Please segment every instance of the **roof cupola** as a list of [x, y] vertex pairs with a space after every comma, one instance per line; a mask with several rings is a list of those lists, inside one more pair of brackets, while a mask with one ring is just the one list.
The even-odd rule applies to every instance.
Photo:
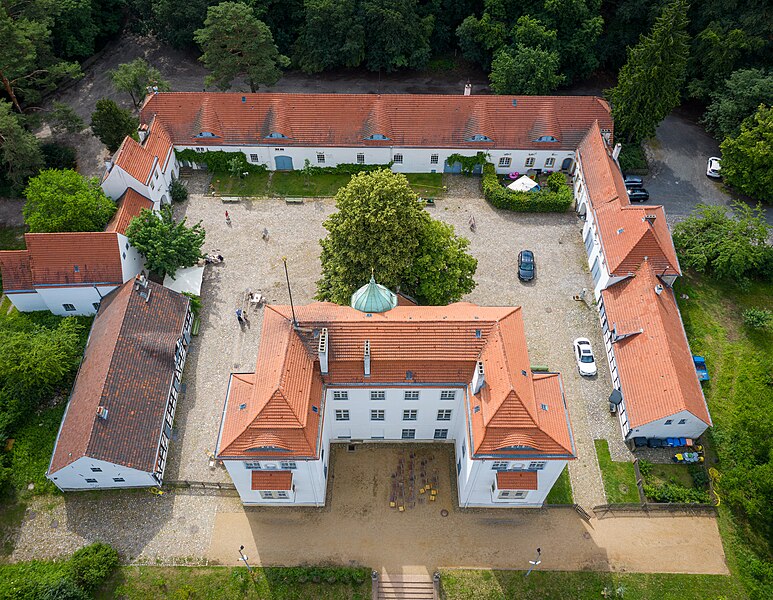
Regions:
[[351, 297], [351, 307], [361, 312], [368, 313], [378, 313], [385, 312], [394, 308], [397, 304], [397, 296], [387, 288], [376, 283], [373, 274], [369, 283], [357, 290]]

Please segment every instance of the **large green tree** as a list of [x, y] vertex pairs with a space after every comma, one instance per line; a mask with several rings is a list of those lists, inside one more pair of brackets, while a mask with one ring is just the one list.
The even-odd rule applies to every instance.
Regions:
[[0, 99], [0, 168], [2, 172], [1, 178], [7, 181], [16, 192], [20, 191], [26, 183], [27, 179], [38, 172], [44, 163], [43, 157], [38, 140], [33, 134], [25, 129], [19, 115], [13, 112], [11, 104]]
[[689, 36], [687, 32], [686, 0], [675, 0], [666, 6], [648, 36], [642, 36], [637, 46], [629, 50], [628, 60], [619, 73], [617, 86], [607, 91], [612, 104], [612, 112], [620, 139], [635, 142], [654, 136], [656, 127], [680, 102], [681, 90], [685, 80], [687, 62], [689, 54]]
[[367, 43], [365, 47], [365, 64], [369, 70], [390, 72], [400, 68], [421, 69], [426, 66], [430, 56], [429, 40], [433, 29], [434, 17], [430, 15], [422, 17], [419, 13], [418, 0], [362, 0], [362, 22], [364, 30], [367, 34]]
[[[148, 20], [151, 29], [163, 40], [178, 49], [194, 46], [194, 32], [202, 27], [206, 18], [208, 6], [217, 4], [217, 0], [187, 0], [183, 2], [176, 0], [153, 0], [152, 3], [140, 6], [135, 6], [135, 10], [140, 18]], [[132, 0], [136, 3], [141, 0]]]
[[712, 101], [703, 117], [703, 121], [709, 131], [721, 140], [727, 137], [734, 137], [739, 134], [742, 122], [754, 113], [759, 105], [763, 104], [769, 106], [773, 105], [773, 73], [762, 69], [745, 69], [734, 72], [725, 82], [723, 86], [715, 91], [712, 95]]
[[490, 75], [491, 87], [496, 94], [510, 94], [547, 95], [554, 91], [563, 80], [563, 75], [558, 74], [559, 62], [558, 53], [519, 44], [512, 48], [504, 49], [499, 51], [494, 58]]
[[139, 107], [146, 95], [148, 87], [155, 87], [159, 91], [170, 91], [170, 85], [162, 76], [159, 70], [149, 64], [144, 58], [139, 57], [130, 62], [121, 64], [115, 70], [109, 71], [115, 89], [129, 94], [135, 106]]
[[116, 152], [126, 136], [136, 135], [136, 131], [140, 121], [132, 115], [130, 111], [121, 108], [112, 100], [104, 98], [96, 101], [96, 108], [91, 117], [91, 128], [94, 135], [104, 143], [111, 152]]
[[130, 242], [145, 258], [147, 269], [163, 278], [167, 274], [174, 278], [178, 269], [195, 265], [202, 256], [201, 249], [205, 239], [205, 231], [200, 222], [190, 227], [186, 227], [186, 218], [177, 223], [173, 217], [171, 208], [167, 205], [162, 207], [160, 213], [145, 209], [129, 223], [126, 234]]
[[352, 293], [367, 282], [373, 271], [381, 284], [392, 289], [399, 288], [426, 304], [445, 304], [459, 299], [474, 288], [473, 276], [478, 261], [466, 254], [467, 241], [454, 236], [452, 228], [433, 221], [420, 203], [403, 175], [381, 170], [356, 175], [336, 195], [337, 211], [323, 223], [329, 234], [321, 242], [322, 279], [318, 283], [317, 298], [348, 305]]
[[737, 280], [746, 277], [761, 274], [769, 268], [768, 264], [773, 258], [770, 245], [767, 240], [770, 230], [761, 207], [752, 208], [738, 201], [730, 212], [723, 206], [699, 205], [693, 213], [674, 227], [673, 238], [682, 265], [702, 273], [706, 273], [720, 279], [727, 278]]
[[761, 105], [753, 116], [744, 121], [738, 136], [726, 138], [721, 144], [722, 156], [722, 172], [725, 182], [745, 194], [768, 203], [773, 203], [773, 108]]
[[358, 0], [304, 0], [305, 20], [295, 47], [295, 61], [304, 72], [313, 73], [337, 67], [358, 67], [365, 57], [365, 31], [358, 17]]
[[46, 169], [30, 180], [24, 194], [27, 200], [23, 209], [24, 218], [31, 232], [75, 232], [102, 231], [116, 210], [116, 205], [103, 191], [97, 178], [88, 179], [73, 170]]
[[290, 61], [287, 57], [279, 53], [270, 30], [266, 24], [256, 18], [252, 8], [241, 2], [223, 2], [220, 4], [209, 8], [203, 28], [196, 31], [194, 37], [204, 53], [200, 58], [210, 71], [205, 81], [207, 85], [215, 85], [222, 90], [230, 89], [233, 79], [240, 76], [246, 77], [252, 92], [256, 92], [260, 85], [272, 85], [278, 81], [281, 76], [281, 68], [288, 66]]

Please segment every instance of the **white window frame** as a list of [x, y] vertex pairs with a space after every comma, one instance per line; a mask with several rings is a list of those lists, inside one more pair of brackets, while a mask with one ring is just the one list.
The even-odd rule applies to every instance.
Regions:
[[384, 401], [385, 399], [385, 390], [371, 390], [370, 393], [370, 400], [373, 401]]
[[64, 310], [68, 312], [72, 312], [76, 311], [76, 306], [69, 303], [65, 303], [63, 304], [62, 305]]
[[454, 390], [445, 390], [440, 392], [440, 400], [455, 400], [456, 395], [456, 391]]
[[258, 154], [252, 153], [250, 155], [250, 161], [253, 162], [257, 162], [259, 161], [259, 157]]
[[333, 393], [333, 400], [340, 401], [344, 401], [348, 400], [348, 391], [334, 390]]
[[445, 428], [441, 428], [439, 429], [435, 429], [433, 439], [438, 440], [443, 440], [448, 439], [448, 437], [449, 429]]
[[350, 413], [348, 409], [335, 409], [335, 421], [350, 421]]
[[510, 167], [512, 161], [511, 157], [500, 157], [499, 162], [499, 167]]
[[498, 490], [498, 499], [524, 499], [528, 496], [528, 491], [524, 490]]
[[535, 157], [527, 157], [525, 163], [525, 168], [531, 168], [534, 166], [535, 162]]
[[371, 409], [370, 414], [370, 421], [385, 421], [385, 409]]
[[284, 470], [293, 470], [297, 469], [297, 465], [296, 461], [280, 461], [280, 468]]
[[437, 154], [431, 154], [430, 160], [430, 164], [437, 165], [435, 164], [439, 164], [439, 155]]
[[243, 464], [247, 470], [261, 470], [262, 468], [261, 463], [258, 461], [245, 461]]
[[259, 493], [262, 499], [289, 499], [289, 492], [285, 490], [259, 490]]
[[418, 409], [403, 409], [403, 416], [402, 421], [414, 421], [418, 420]]
[[410, 429], [402, 429], [401, 435], [401, 439], [415, 439], [415, 434], [416, 430], [412, 428], [408, 428]]
[[452, 409], [438, 409], [436, 421], [451, 421], [452, 415]]
[[356, 156], [356, 160], [357, 164], [365, 164], [365, 154], [363, 153], [358, 153]]
[[404, 393], [404, 400], [407, 401], [418, 401], [420, 397], [420, 392], [416, 390], [406, 390]]
[[531, 461], [528, 466], [528, 470], [542, 470], [546, 467], [547, 463], [547, 461]]
[[396, 164], [402, 164], [403, 162], [403, 154], [399, 153], [397, 153], [393, 155], [393, 162]]
[[325, 154], [321, 152], [317, 152], [316, 154], [317, 160], [317, 164], [326, 164], [326, 159]]
[[507, 461], [494, 461], [493, 463], [492, 461], [491, 469], [495, 471], [506, 471], [508, 470], [509, 462]]
[[553, 157], [548, 157], [545, 162], [545, 167], [543, 167], [547, 169], [551, 168], [554, 168], [555, 164], [555, 158]]

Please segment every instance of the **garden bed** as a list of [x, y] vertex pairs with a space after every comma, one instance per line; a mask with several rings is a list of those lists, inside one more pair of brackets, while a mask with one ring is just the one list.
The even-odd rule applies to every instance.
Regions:
[[637, 487], [634, 466], [632, 462], [618, 462], [612, 461], [609, 449], [608, 440], [594, 440], [595, 447], [602, 476], [606, 498], [609, 504], [624, 503], [638, 503], [640, 500]]

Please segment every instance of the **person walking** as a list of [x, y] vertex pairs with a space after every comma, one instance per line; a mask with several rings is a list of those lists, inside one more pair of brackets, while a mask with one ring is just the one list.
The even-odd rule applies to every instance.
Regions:
[[243, 312], [241, 308], [237, 308], [236, 310], [236, 314], [237, 320], [240, 326], [243, 326], [245, 323]]
[[227, 210], [225, 212], [225, 220], [227, 225], [230, 226], [231, 226], [231, 221], [230, 216]]

